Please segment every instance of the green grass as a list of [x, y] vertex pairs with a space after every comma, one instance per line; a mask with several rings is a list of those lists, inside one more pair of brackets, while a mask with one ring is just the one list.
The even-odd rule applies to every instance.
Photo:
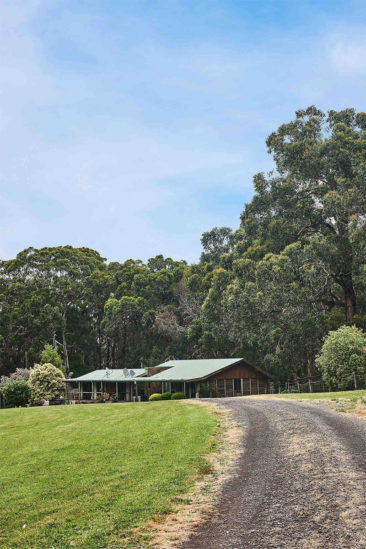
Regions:
[[132, 530], [154, 516], [170, 512], [174, 498], [187, 491], [192, 484], [196, 473], [204, 471], [207, 463], [202, 455], [211, 451], [216, 444], [214, 434], [217, 429], [217, 419], [204, 407], [167, 401], [158, 403], [85, 405], [1, 410], [0, 418], [0, 547], [13, 548], [61, 549], [70, 547], [94, 549], [130, 547], [128, 537]]
[[366, 390], [354, 390], [352, 391], [324, 392], [316, 393], [300, 393], [278, 394], [274, 394], [270, 396], [281, 398], [292, 399], [350, 399], [366, 397]]

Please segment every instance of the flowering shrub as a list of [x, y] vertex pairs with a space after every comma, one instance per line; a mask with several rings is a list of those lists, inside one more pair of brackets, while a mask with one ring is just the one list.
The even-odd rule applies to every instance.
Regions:
[[9, 381], [13, 381], [17, 380], [22, 381], [28, 381], [30, 376], [31, 370], [32, 372], [31, 368], [16, 368], [15, 372], [11, 373], [10, 376], [1, 376], [0, 379], [0, 387], [5, 386], [8, 382]]
[[33, 391], [32, 400], [35, 402], [39, 402], [43, 400], [51, 400], [58, 399], [64, 395], [65, 389], [64, 376], [63, 372], [51, 364], [47, 363], [42, 365], [36, 364], [31, 373], [29, 380], [30, 385]]

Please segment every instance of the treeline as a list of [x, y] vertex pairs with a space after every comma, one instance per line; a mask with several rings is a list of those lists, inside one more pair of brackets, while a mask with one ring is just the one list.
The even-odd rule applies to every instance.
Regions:
[[144, 263], [138, 260], [107, 263], [98, 252], [85, 248], [62, 247], [24, 250], [14, 259], [0, 262], [0, 375], [5, 375], [20, 367], [28, 367], [37, 362], [45, 343], [52, 343], [62, 355], [66, 369], [76, 375], [100, 367], [134, 367], [154, 365], [167, 359], [242, 356], [265, 368], [281, 380], [296, 375], [314, 375], [314, 362], [327, 332], [347, 323], [366, 329], [366, 114], [349, 109], [325, 114], [314, 107], [296, 113], [295, 121], [283, 125], [267, 139], [267, 146], [275, 161], [276, 171], [267, 175], [260, 173], [254, 177], [255, 194], [251, 202], [245, 206], [238, 229], [216, 228], [202, 235], [203, 250], [199, 263], [191, 265], [158, 255]]

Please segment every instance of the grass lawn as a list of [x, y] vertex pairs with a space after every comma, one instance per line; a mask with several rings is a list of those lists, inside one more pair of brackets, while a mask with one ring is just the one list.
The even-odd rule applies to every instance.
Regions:
[[130, 531], [155, 515], [168, 513], [176, 496], [188, 490], [196, 473], [208, 468], [203, 455], [214, 449], [217, 420], [205, 407], [168, 401], [136, 404], [106, 404], [14, 409], [0, 410], [0, 547], [9, 548], [65, 549], [71, 547], [93, 549], [119, 548], [130, 547], [128, 537]]
[[301, 393], [279, 394], [274, 394], [268, 395], [276, 398], [295, 399], [357, 399], [366, 398], [366, 390], [353, 390], [351, 391], [325, 392], [315, 393]]

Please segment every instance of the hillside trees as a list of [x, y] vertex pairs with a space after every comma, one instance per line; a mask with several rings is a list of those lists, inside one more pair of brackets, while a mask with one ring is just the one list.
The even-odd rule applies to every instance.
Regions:
[[202, 234], [202, 252], [200, 261], [192, 265], [159, 255], [144, 262], [137, 259], [107, 263], [98, 252], [85, 248], [62, 247], [24, 250], [13, 260], [0, 262], [0, 377], [22, 367], [28, 368], [37, 362], [45, 344], [50, 344], [57, 349], [67, 370], [79, 374], [96, 368], [153, 365], [170, 358], [242, 356], [266, 368], [280, 378], [296, 375], [317, 375], [315, 360], [327, 333], [345, 324], [366, 327], [366, 114], [349, 109], [325, 113], [313, 107], [297, 112], [294, 121], [282, 125], [267, 138], [267, 145], [275, 163], [275, 170], [267, 175], [260, 173], [254, 176], [255, 194], [242, 213], [239, 227], [235, 232], [227, 227], [216, 227]]
[[61, 347], [66, 371], [69, 371], [69, 359], [70, 347], [74, 356], [80, 356], [79, 334], [80, 330], [88, 331], [88, 319], [85, 280], [95, 269], [99, 265], [103, 265], [104, 261], [97, 252], [84, 248], [79, 249], [67, 246], [63, 247], [36, 249], [30, 248], [20, 252], [14, 260], [0, 262], [0, 277], [1, 333], [2, 337], [1, 360], [5, 372], [23, 364], [27, 367], [37, 360], [40, 351], [47, 342], [53, 341]]
[[274, 175], [257, 174], [254, 179], [256, 193], [251, 203], [246, 206], [242, 216], [242, 226], [248, 243], [259, 242], [269, 251], [277, 253], [293, 242], [305, 240], [312, 250], [314, 265], [325, 272], [334, 286], [334, 302], [344, 306], [346, 320], [350, 321], [357, 311], [357, 286], [365, 256], [366, 192], [365, 188], [366, 168], [366, 113], [357, 113], [352, 109], [337, 112], [329, 111], [327, 115], [313, 106], [305, 110], [297, 111], [295, 120], [282, 126], [268, 137], [267, 145], [275, 160], [277, 171]]

